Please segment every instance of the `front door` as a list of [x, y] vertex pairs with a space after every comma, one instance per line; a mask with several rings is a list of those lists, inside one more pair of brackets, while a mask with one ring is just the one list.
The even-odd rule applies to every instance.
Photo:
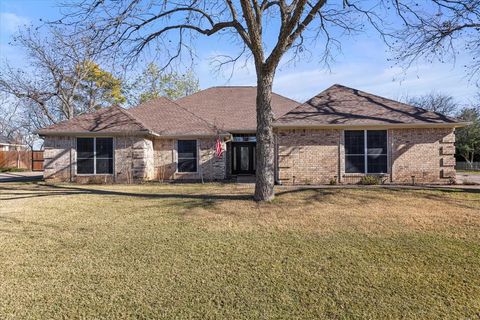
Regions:
[[256, 143], [248, 142], [233, 142], [232, 145], [232, 174], [255, 174], [255, 151]]

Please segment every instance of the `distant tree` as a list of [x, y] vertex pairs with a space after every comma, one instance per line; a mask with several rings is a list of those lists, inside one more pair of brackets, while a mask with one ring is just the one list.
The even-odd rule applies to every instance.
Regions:
[[20, 104], [19, 111], [25, 112], [25, 119], [29, 120], [33, 128], [40, 128], [66, 119], [70, 119], [79, 114], [92, 111], [101, 107], [115, 103], [122, 103], [124, 99], [121, 92], [121, 81], [103, 69], [94, 61], [100, 57], [96, 48], [97, 42], [84, 34], [75, 37], [70, 35], [66, 36], [63, 31], [57, 28], [50, 28], [45, 36], [40, 36], [38, 31], [28, 28], [15, 37], [13, 43], [26, 53], [27, 61], [22, 69], [15, 68], [6, 62], [0, 70], [0, 91], [8, 95]]
[[0, 134], [12, 139], [12, 140], [32, 147], [37, 138], [32, 132], [29, 121], [26, 121], [25, 114], [21, 112], [20, 103], [6, 94], [0, 92]]
[[457, 112], [458, 106], [453, 97], [448, 95], [435, 92], [432, 92], [424, 95], [407, 98], [407, 103], [420, 108], [445, 115], [450, 116], [454, 115]]
[[84, 74], [85, 76], [80, 81], [79, 89], [75, 97], [76, 102], [85, 106], [88, 111], [110, 106], [113, 104], [120, 104], [125, 103], [126, 99], [123, 93], [122, 81], [103, 69], [95, 62], [88, 60], [82, 62], [77, 65], [77, 74]]
[[456, 129], [456, 147], [459, 155], [462, 156], [471, 167], [473, 163], [476, 156], [480, 155], [480, 107], [475, 107], [473, 108], [466, 108], [462, 109], [458, 116], [461, 120], [472, 123], [468, 126], [463, 128]]
[[[427, 25], [435, 14], [432, 10], [452, 7], [465, 21], [479, 9], [478, 0], [433, 0], [429, 1], [399, 0], [370, 1], [360, 0], [326, 1], [288, 0], [216, 0], [206, 1], [188, 0], [166, 1], [144, 0], [78, 0], [73, 3], [69, 2], [69, 8], [60, 23], [93, 32], [105, 39], [103, 48], [124, 57], [125, 61], [133, 62], [151, 46], [161, 53], [167, 65], [178, 59], [195, 57], [195, 46], [193, 42], [200, 36], [223, 36], [237, 49], [233, 55], [221, 60], [220, 65], [234, 65], [243, 59], [254, 63], [257, 83], [256, 114], [257, 124], [256, 181], [254, 199], [261, 201], [268, 201], [274, 198], [275, 167], [273, 123], [274, 119], [271, 103], [274, 77], [281, 62], [294, 61], [311, 53], [319, 61], [327, 63], [333, 59], [341, 48], [343, 36], [355, 35], [364, 30], [376, 30], [383, 39], [415, 40], [415, 34], [393, 32], [390, 27], [398, 24], [398, 14], [402, 17], [401, 21], [409, 29], [415, 29], [420, 36], [422, 26]], [[401, 55], [410, 60], [421, 54], [423, 48], [417, 45], [412, 54], [404, 50]], [[462, 10], [463, 5], [467, 10]]]
[[143, 71], [133, 82], [130, 86], [130, 98], [134, 104], [141, 103], [162, 96], [167, 97], [173, 100], [195, 93], [199, 90], [199, 82], [193, 72], [189, 71], [183, 74], [180, 74], [176, 72], [166, 72], [154, 63], [150, 63]]

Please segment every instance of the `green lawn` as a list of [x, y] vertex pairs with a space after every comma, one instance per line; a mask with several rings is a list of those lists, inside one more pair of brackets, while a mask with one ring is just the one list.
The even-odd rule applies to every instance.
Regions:
[[269, 204], [257, 204], [251, 200], [252, 187], [231, 184], [96, 186], [25, 184], [5, 184], [0, 184], [0, 319], [143, 318], [295, 319], [327, 318], [424, 319], [478, 319], [480, 315], [480, 193], [456, 190], [450, 191], [368, 188], [295, 190], [278, 188], [276, 200]]
[[470, 170], [457, 170], [457, 173], [472, 174], [479, 174], [480, 176], [480, 171], [476, 170], [478, 171]]

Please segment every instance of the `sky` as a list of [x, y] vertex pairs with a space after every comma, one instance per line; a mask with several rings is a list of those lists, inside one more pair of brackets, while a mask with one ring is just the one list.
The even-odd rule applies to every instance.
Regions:
[[[327, 68], [318, 62], [319, 58], [313, 54], [311, 59], [280, 67], [274, 81], [274, 92], [281, 94], [301, 102], [306, 100], [332, 85], [337, 83], [393, 99], [398, 99], [435, 92], [451, 95], [462, 105], [468, 105], [475, 101], [478, 89], [467, 77], [464, 66], [468, 57], [458, 56], [455, 64], [450, 62], [443, 64], [438, 62], [430, 63], [419, 61], [411, 67], [405, 70], [388, 61], [391, 57], [384, 43], [371, 31], [351, 39], [345, 40], [342, 45], [342, 53], [337, 54], [333, 63]], [[9, 44], [12, 35], [20, 28], [29, 24], [39, 24], [43, 21], [58, 18], [61, 14], [55, 0], [0, 0], [0, 64], [7, 60], [19, 67], [27, 67], [25, 58], [19, 49]], [[199, 39], [196, 46], [197, 56], [195, 68], [202, 89], [213, 86], [234, 85], [255, 85], [255, 71], [252, 64], [236, 68], [231, 78], [229, 72], [219, 74], [214, 71], [211, 64], [211, 57], [228, 52], [227, 48], [231, 48], [231, 44], [217, 39], [208, 39], [204, 37]]]

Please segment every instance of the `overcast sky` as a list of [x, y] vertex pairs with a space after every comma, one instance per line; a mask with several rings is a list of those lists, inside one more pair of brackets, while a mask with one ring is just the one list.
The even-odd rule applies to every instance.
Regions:
[[[299, 101], [304, 101], [335, 83], [341, 84], [394, 99], [424, 94], [434, 91], [452, 95], [460, 103], [466, 105], [473, 101], [478, 90], [466, 77], [464, 66], [467, 58], [459, 56], [455, 64], [428, 63], [420, 61], [408, 70], [403, 70], [388, 61], [389, 55], [384, 45], [373, 32], [344, 41], [342, 51], [330, 66], [330, 70], [319, 64], [314, 53], [310, 60], [284, 66], [277, 72], [274, 84], [274, 91]], [[47, 20], [58, 18], [60, 13], [53, 0], [0, 0], [0, 60], [10, 60], [14, 65], [23, 66], [25, 60], [18, 48], [8, 45], [12, 35], [25, 24], [38, 24], [40, 19]], [[196, 49], [198, 57], [195, 69], [202, 88], [221, 85], [255, 85], [255, 69], [250, 65], [234, 70], [232, 79], [226, 74], [220, 75], [213, 72], [210, 59], [217, 54], [228, 53], [224, 48], [231, 48], [230, 44], [214, 39], [200, 38]]]

